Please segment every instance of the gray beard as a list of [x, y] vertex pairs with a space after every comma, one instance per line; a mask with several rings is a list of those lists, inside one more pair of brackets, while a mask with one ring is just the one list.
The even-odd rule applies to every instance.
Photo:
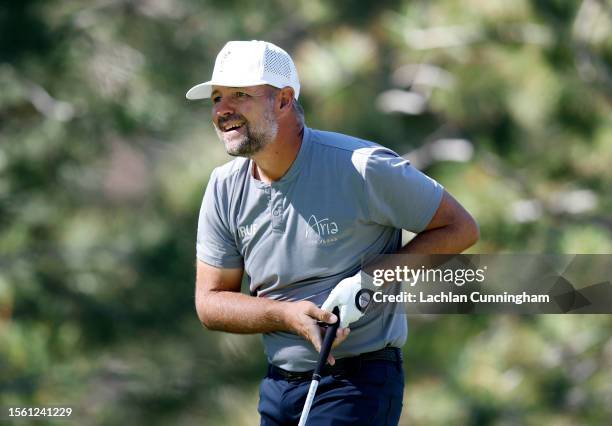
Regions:
[[229, 155], [234, 156], [250, 157], [263, 149], [271, 140], [267, 135], [255, 132], [254, 133], [247, 123], [245, 126], [247, 134], [238, 141], [233, 141], [231, 145], [225, 143], [224, 136], [223, 132], [217, 129], [217, 134], [220, 139], [225, 145], [226, 151]]
[[270, 109], [265, 114], [261, 126], [256, 127], [252, 127], [249, 123], [245, 123], [246, 134], [239, 141], [235, 141], [229, 146], [225, 141], [224, 136], [224, 132], [214, 125], [217, 134], [220, 140], [224, 143], [227, 153], [232, 156], [250, 157], [262, 150], [267, 145], [275, 139], [278, 131], [278, 125]]

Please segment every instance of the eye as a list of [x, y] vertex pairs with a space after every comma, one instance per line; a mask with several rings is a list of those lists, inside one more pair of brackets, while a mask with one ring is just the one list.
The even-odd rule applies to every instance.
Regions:
[[238, 91], [238, 92], [235, 93], [235, 96], [238, 98], [245, 98], [249, 96], [247, 93]]
[[211, 98], [212, 103], [215, 104], [219, 102], [221, 98], [220, 96], [216, 95]]

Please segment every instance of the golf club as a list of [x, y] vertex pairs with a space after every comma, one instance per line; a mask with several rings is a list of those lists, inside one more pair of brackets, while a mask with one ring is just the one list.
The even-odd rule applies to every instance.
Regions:
[[321, 371], [326, 364], [336, 333], [340, 323], [339, 309], [336, 306], [333, 311], [337, 318], [336, 322], [332, 324], [327, 324], [327, 328], [324, 337], [319, 356], [318, 362], [313, 374], [312, 379], [301, 416], [299, 421], [298, 426], [305, 426], [308, 415], [314, 399], [319, 382], [321, 378]]

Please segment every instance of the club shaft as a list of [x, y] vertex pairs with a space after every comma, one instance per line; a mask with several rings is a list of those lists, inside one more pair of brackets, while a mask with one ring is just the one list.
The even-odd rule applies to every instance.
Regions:
[[319, 382], [319, 380], [312, 380], [306, 399], [302, 413], [299, 421], [298, 426], [305, 426], [308, 415], [314, 399]]
[[312, 405], [319, 382], [322, 369], [326, 364], [340, 322], [339, 311], [337, 307], [332, 311], [337, 317], [337, 321], [333, 324], [329, 325], [326, 330], [320, 352], [318, 362], [313, 374], [313, 379], [310, 386], [298, 426], [305, 426], [308, 415]]

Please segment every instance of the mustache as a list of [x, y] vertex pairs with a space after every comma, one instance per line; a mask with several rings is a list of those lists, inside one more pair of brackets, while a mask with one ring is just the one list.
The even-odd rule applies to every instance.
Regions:
[[228, 122], [235, 121], [241, 121], [245, 123], [246, 125], [247, 121], [243, 116], [242, 116], [238, 114], [234, 114], [232, 115], [223, 117], [218, 119], [217, 123], [217, 127], [221, 128], [222, 127]]

